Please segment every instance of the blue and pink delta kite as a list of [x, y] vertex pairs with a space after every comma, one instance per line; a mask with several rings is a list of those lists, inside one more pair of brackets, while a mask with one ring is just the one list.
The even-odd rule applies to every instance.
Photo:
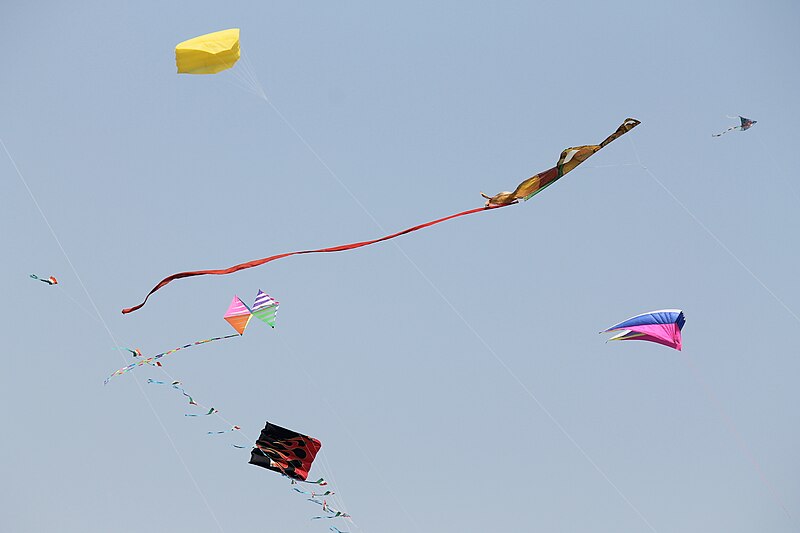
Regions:
[[684, 313], [677, 309], [665, 309], [641, 314], [630, 318], [605, 330], [601, 333], [616, 331], [621, 332], [607, 340], [643, 340], [658, 343], [681, 351], [682, 346], [681, 331], [685, 323]]

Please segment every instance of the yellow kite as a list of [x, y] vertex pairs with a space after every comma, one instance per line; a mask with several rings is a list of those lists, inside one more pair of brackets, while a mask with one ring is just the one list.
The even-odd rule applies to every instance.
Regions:
[[240, 57], [240, 49], [239, 40], [240, 32], [239, 28], [235, 28], [207, 34], [190, 39], [177, 45], [175, 50], [178, 73], [197, 74], [214, 74], [233, 67]]

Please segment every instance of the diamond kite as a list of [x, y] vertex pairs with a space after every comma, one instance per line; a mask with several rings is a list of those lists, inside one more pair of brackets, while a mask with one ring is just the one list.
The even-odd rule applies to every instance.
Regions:
[[306, 481], [312, 464], [322, 445], [319, 440], [267, 422], [252, 450], [249, 463], [258, 466], [277, 472], [296, 480]]

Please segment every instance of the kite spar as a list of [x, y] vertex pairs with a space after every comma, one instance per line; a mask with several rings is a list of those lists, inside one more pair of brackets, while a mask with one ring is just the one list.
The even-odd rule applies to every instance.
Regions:
[[487, 201], [485, 206], [468, 210], [414, 226], [398, 232], [375, 239], [325, 248], [288, 252], [246, 262], [222, 269], [200, 270], [182, 272], [170, 275], [159, 282], [146, 296], [140, 304], [122, 310], [123, 315], [137, 310], [144, 306], [151, 295], [173, 281], [183, 278], [206, 275], [225, 275], [266, 264], [273, 261], [296, 255], [338, 252], [356, 249], [389, 240], [457, 218], [504, 207], [517, 203], [520, 199], [527, 200], [571, 171], [602, 148], [640, 124], [637, 119], [627, 118], [618, 129], [598, 145], [587, 145], [569, 148], [563, 151], [556, 166], [523, 181], [514, 192], [501, 192], [491, 198], [483, 194]]

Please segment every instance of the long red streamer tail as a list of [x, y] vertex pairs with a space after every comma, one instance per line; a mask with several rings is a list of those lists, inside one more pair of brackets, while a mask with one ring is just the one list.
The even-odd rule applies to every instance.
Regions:
[[355, 249], [385, 241], [462, 216], [483, 212], [507, 206], [505, 205], [493, 206], [476, 208], [458, 213], [415, 226], [377, 239], [342, 245], [333, 247], [284, 253], [238, 264], [225, 269], [187, 271], [170, 275], [159, 282], [146, 296], [140, 304], [122, 310], [122, 314], [128, 314], [143, 307], [151, 295], [176, 279], [205, 275], [226, 275], [265, 264], [276, 260], [295, 255], [318, 253], [338, 252]]

